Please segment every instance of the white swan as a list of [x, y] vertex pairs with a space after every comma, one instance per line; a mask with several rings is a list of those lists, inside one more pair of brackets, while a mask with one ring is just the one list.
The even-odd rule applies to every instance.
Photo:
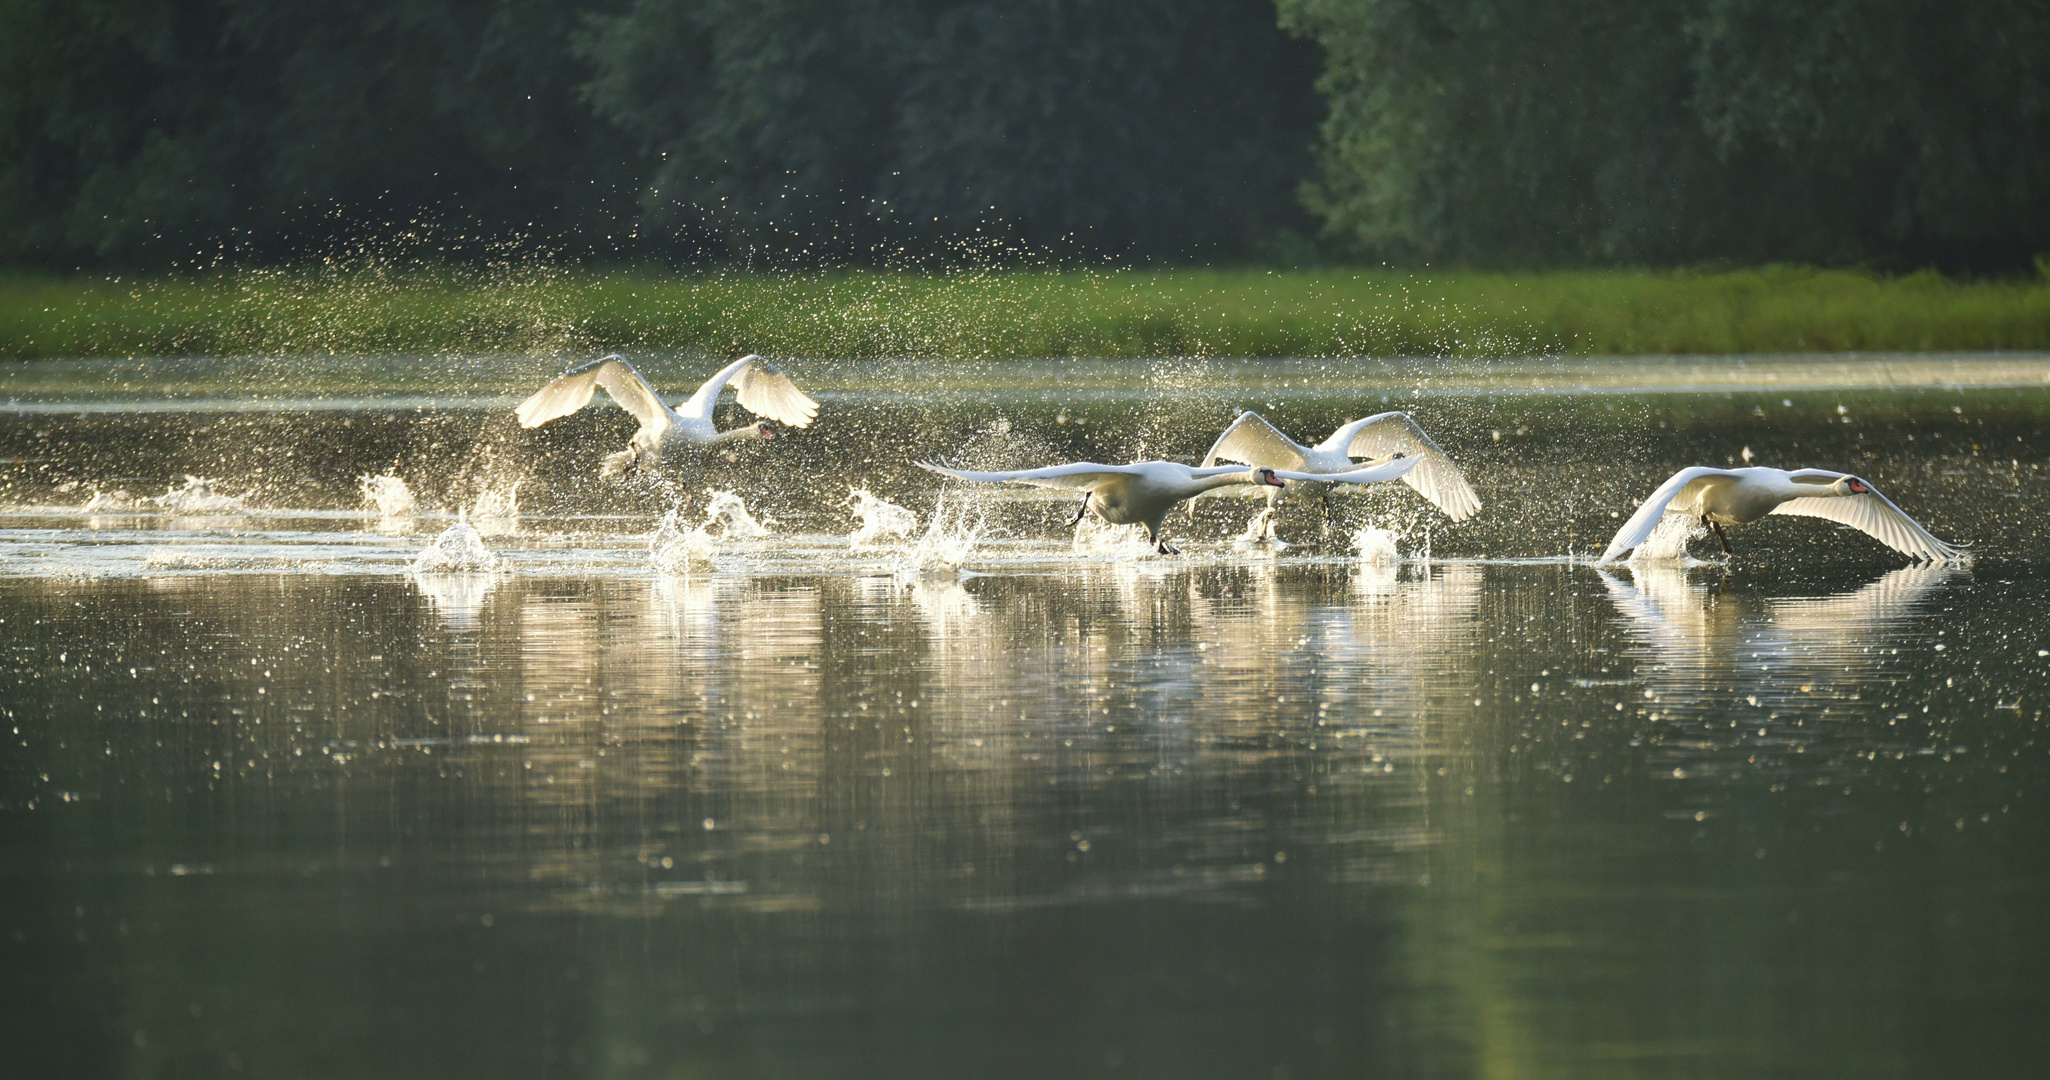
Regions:
[[641, 423], [627, 449], [605, 457], [601, 472], [608, 476], [631, 466], [656, 466], [666, 451], [745, 439], [776, 439], [776, 430], [765, 422], [719, 432], [712, 423], [713, 406], [730, 381], [741, 405], [757, 415], [798, 428], [807, 427], [817, 415], [818, 405], [795, 386], [788, 377], [753, 353], [732, 363], [713, 375], [682, 405], [672, 410], [632, 365], [616, 353], [569, 370], [518, 405], [517, 416], [522, 428], [533, 428], [582, 409], [600, 386]]
[[[1298, 444], [1256, 413], [1249, 411], [1242, 413], [1218, 438], [1201, 463], [1206, 468], [1221, 460], [1312, 474], [1337, 474], [1358, 469], [1354, 458], [1385, 459], [1400, 455], [1417, 460], [1416, 467], [1401, 479], [1456, 522], [1477, 515], [1482, 505], [1464, 476], [1437, 444], [1405, 412], [1393, 411], [1355, 420], [1339, 427], [1328, 439], [1314, 447]], [[1290, 494], [1322, 497], [1328, 521], [1330, 484], [1320, 478], [1297, 486]], [[1283, 493], [1272, 488], [1266, 494], [1270, 508]]]
[[1070, 524], [1092, 509], [1108, 524], [1143, 524], [1160, 554], [1177, 554], [1161, 535], [1161, 524], [1174, 505], [1210, 489], [1237, 484], [1256, 484], [1279, 488], [1286, 481], [1317, 479], [1325, 482], [1372, 483], [1400, 478], [1418, 465], [1416, 458], [1400, 458], [1377, 465], [1340, 474], [1310, 476], [1263, 467], [1245, 469], [1234, 466], [1195, 468], [1177, 462], [1147, 461], [1124, 466], [1082, 462], [1031, 470], [988, 472], [957, 470], [918, 461], [920, 468], [958, 479], [977, 482], [1006, 482], [1085, 491], [1085, 498]]
[[1666, 512], [1696, 517], [1713, 529], [1726, 554], [1731, 550], [1721, 526], [1748, 524], [1774, 513], [1824, 518], [1858, 529], [1913, 559], [1956, 564], [1965, 558], [1964, 548], [1937, 539], [1864, 480], [1849, 474], [1817, 469], [1785, 470], [1762, 467], [1727, 469], [1692, 467], [1677, 472], [1645, 501], [1615, 535], [1597, 564], [1609, 563], [1646, 542]]

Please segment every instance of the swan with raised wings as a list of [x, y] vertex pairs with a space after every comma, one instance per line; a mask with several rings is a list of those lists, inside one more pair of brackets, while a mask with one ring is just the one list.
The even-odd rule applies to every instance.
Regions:
[[[1428, 434], [1405, 412], [1392, 411], [1348, 422], [1317, 446], [1300, 445], [1254, 411], [1241, 413], [1218, 438], [1202, 461], [1204, 468], [1224, 460], [1314, 475], [1312, 479], [1295, 485], [1286, 494], [1322, 498], [1327, 522], [1330, 518], [1330, 482], [1321, 475], [1351, 472], [1361, 467], [1356, 458], [1378, 461], [1402, 456], [1416, 460], [1416, 466], [1401, 479], [1454, 521], [1463, 521], [1477, 514], [1482, 506], [1464, 475]], [[1265, 493], [1270, 508], [1285, 492], [1269, 488]]]
[[1726, 555], [1731, 550], [1722, 526], [1750, 524], [1772, 513], [1823, 518], [1860, 530], [1893, 549], [1920, 561], [1961, 563], [1967, 554], [1963, 547], [1939, 540], [1863, 479], [1844, 473], [1817, 469], [1785, 470], [1763, 467], [1729, 469], [1694, 467], [1680, 470], [1641, 504], [1608, 545], [1597, 565], [1609, 563], [1644, 544], [1667, 513], [1697, 518], [1713, 530]]
[[675, 409], [668, 406], [640, 373], [620, 355], [613, 354], [569, 370], [518, 405], [517, 416], [522, 428], [534, 428], [584, 408], [600, 387], [641, 423], [626, 449], [605, 457], [600, 473], [609, 476], [630, 467], [654, 467], [667, 452], [743, 440], [772, 440], [778, 435], [770, 423], [756, 423], [722, 432], [715, 429], [712, 418], [714, 404], [729, 383], [734, 387], [740, 404], [754, 414], [797, 428], [807, 427], [817, 415], [818, 405], [779, 370], [754, 353], [733, 362], [705, 381], [689, 399]]
[[[1123, 466], [1081, 462], [1030, 470], [991, 472], [956, 470], [919, 461], [920, 468], [958, 479], [976, 482], [1002, 482], [1085, 491], [1084, 500], [1068, 524], [1075, 524], [1092, 508], [1101, 519], [1113, 525], [1142, 524], [1161, 555], [1179, 553], [1162, 536], [1162, 522], [1175, 505], [1200, 493], [1224, 486], [1250, 484], [1279, 488], [1286, 482], [1313, 478], [1309, 475], [1262, 467], [1247, 469], [1234, 466], [1198, 468], [1170, 461], [1146, 461]], [[1401, 478], [1418, 465], [1417, 458], [1398, 459], [1345, 473], [1313, 477], [1324, 482], [1373, 483]]]

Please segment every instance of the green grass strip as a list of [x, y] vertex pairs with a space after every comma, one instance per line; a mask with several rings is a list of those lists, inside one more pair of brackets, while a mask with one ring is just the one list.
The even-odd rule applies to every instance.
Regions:
[[1392, 271], [1138, 270], [1009, 271], [947, 275], [855, 271], [818, 274], [665, 274], [533, 266], [472, 270], [360, 264], [337, 268], [128, 279], [0, 275], [0, 357], [580, 353], [606, 349], [843, 358], [1510, 356], [1541, 354], [1622, 355], [2050, 349], [2050, 281], [1960, 282], [1927, 273], [1901, 277], [1783, 267], [1731, 272], [1404, 273]]

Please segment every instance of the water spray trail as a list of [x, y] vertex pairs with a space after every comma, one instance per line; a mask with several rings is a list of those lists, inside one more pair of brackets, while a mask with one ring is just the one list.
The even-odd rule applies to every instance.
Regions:
[[1363, 526], [1352, 534], [1351, 541], [1358, 563], [1393, 566], [1401, 560], [1396, 534], [1390, 530], [1376, 526]]
[[1147, 540], [1144, 525], [1113, 525], [1102, 521], [1092, 514], [1086, 514], [1077, 522], [1072, 542], [1072, 551], [1076, 554], [1118, 560], [1144, 558], [1157, 554], [1154, 544]]
[[143, 504], [162, 513], [172, 516], [216, 516], [239, 515], [247, 512], [246, 496], [231, 496], [214, 490], [213, 485], [217, 482], [187, 474], [184, 486], [169, 489], [165, 495], [142, 500]]
[[917, 530], [916, 515], [910, 510], [875, 496], [865, 489], [851, 488], [849, 497], [853, 514], [861, 523], [849, 537], [849, 547], [856, 550], [878, 545], [886, 541], [907, 539]]
[[416, 574], [457, 573], [493, 573], [500, 567], [500, 561], [486, 546], [480, 533], [465, 521], [459, 521], [439, 534], [413, 559], [412, 570]]
[[707, 532], [703, 526], [683, 527], [680, 519], [681, 509], [679, 505], [668, 511], [649, 540], [648, 546], [650, 561], [658, 573], [666, 575], [687, 576], [695, 569], [710, 568], [712, 555], [718, 550], [719, 540]]
[[1708, 535], [1708, 530], [1696, 519], [1683, 514], [1669, 513], [1664, 515], [1646, 542], [1635, 549], [1628, 560], [1629, 564], [1695, 566], [1709, 565], [1688, 555], [1687, 547], [1692, 540]]
[[1292, 546], [1276, 537], [1274, 529], [1274, 518], [1277, 512], [1275, 507], [1267, 507], [1258, 512], [1250, 521], [1240, 536], [1234, 538], [1232, 544], [1234, 551], [1245, 552], [1258, 550], [1268, 554], [1279, 554]]
[[487, 487], [480, 492], [468, 512], [467, 518], [475, 524], [481, 534], [489, 536], [510, 535], [518, 533], [520, 521], [517, 492], [524, 480], [516, 480], [506, 487]]
[[378, 513], [377, 526], [380, 531], [390, 533], [406, 533], [412, 531], [414, 517], [417, 512], [417, 500], [403, 479], [388, 473], [377, 476], [366, 474], [359, 477], [359, 491], [364, 501]]
[[704, 528], [708, 529], [723, 519], [722, 539], [759, 539], [771, 534], [765, 524], [753, 517], [740, 496], [730, 490], [719, 490], [712, 493], [706, 512]]
[[950, 513], [943, 497], [936, 505], [927, 530], [908, 554], [901, 568], [907, 571], [923, 573], [958, 570], [966, 563], [987, 531], [986, 520], [979, 514], [972, 525], [967, 522], [965, 511]]

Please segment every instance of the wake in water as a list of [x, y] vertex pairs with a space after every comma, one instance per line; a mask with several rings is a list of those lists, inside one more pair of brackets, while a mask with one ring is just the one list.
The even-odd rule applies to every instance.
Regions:
[[232, 496], [214, 490], [212, 481], [187, 474], [184, 486], [170, 489], [166, 494], [148, 501], [155, 509], [172, 516], [217, 516], [242, 514], [247, 511], [246, 496]]
[[247, 513], [246, 496], [231, 496], [214, 489], [214, 481], [187, 474], [183, 487], [171, 487], [164, 496], [136, 498], [125, 491], [101, 492], [97, 490], [79, 510], [85, 514], [124, 513], [155, 513], [177, 517], [235, 516]]
[[852, 506], [852, 512], [860, 524], [849, 537], [850, 549], [858, 550], [887, 542], [908, 539], [917, 529], [917, 518], [912, 511], [875, 496], [865, 489], [851, 488], [848, 501]]
[[439, 534], [413, 559], [412, 570], [416, 574], [459, 573], [491, 573], [499, 569], [499, 560], [486, 546], [480, 533], [465, 521], [459, 521]]

